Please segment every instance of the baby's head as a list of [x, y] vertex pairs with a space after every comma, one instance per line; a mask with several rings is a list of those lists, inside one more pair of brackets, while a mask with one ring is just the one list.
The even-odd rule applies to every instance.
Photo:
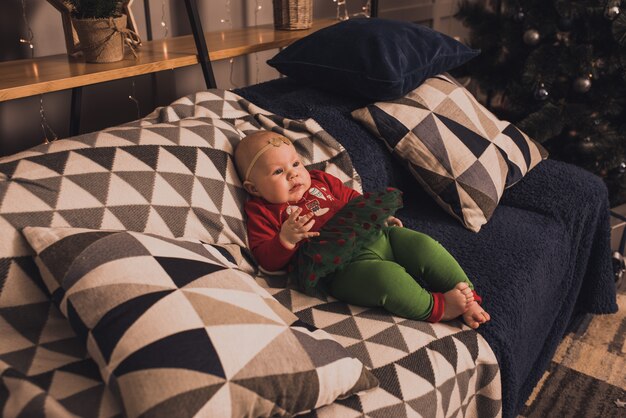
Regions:
[[268, 131], [259, 131], [243, 138], [237, 146], [234, 154], [236, 166], [244, 187], [250, 194], [260, 197], [271, 203], [285, 203], [290, 202], [294, 203], [300, 200], [306, 191], [310, 188], [311, 182], [310, 176], [290, 140], [282, 135]]

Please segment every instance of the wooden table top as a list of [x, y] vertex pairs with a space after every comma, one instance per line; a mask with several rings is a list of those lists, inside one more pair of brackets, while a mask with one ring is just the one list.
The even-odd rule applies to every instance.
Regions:
[[[143, 43], [135, 60], [128, 51], [126, 60], [113, 63], [98, 64], [94, 63], [85, 63], [82, 58], [75, 58], [62, 54], [23, 60], [0, 62], [0, 102], [25, 97], [83, 86], [197, 64], [196, 48], [192, 35], [187, 35], [173, 38], [167, 38]], [[205, 33], [210, 60], [215, 61], [239, 56], [261, 51], [283, 47], [318, 30], [336, 23], [336, 19], [322, 19], [314, 22], [311, 29], [290, 31], [274, 29], [273, 25], [266, 25]]]

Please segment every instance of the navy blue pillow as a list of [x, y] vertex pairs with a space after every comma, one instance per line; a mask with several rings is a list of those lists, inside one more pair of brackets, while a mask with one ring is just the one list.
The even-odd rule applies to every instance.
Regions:
[[392, 100], [403, 96], [420, 85], [425, 79], [450, 70], [478, 55], [480, 51], [472, 49], [449, 37], [424, 26], [409, 22], [375, 18], [361, 18], [347, 20], [318, 31], [293, 43], [271, 59], [267, 63], [285, 75], [333, 91], [376, 100]]

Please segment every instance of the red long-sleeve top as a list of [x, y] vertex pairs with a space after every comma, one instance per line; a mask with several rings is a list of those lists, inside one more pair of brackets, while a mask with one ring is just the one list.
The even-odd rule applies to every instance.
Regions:
[[291, 250], [284, 247], [279, 239], [279, 235], [283, 222], [288, 218], [290, 213], [298, 207], [302, 208], [301, 217], [313, 211], [315, 222], [311, 231], [319, 231], [327, 221], [351, 199], [360, 195], [358, 192], [346, 186], [334, 176], [318, 170], [310, 170], [311, 185], [299, 202], [293, 203], [272, 204], [259, 197], [251, 197], [244, 206], [248, 218], [247, 227], [249, 245], [256, 260], [262, 268], [268, 271], [275, 271], [284, 269], [298, 248], [298, 244]]

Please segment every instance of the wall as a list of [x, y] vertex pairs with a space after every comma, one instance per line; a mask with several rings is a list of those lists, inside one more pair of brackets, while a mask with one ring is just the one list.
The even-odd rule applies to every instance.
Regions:
[[[157, 106], [165, 105], [182, 96], [205, 89], [202, 74], [199, 65], [158, 73], [155, 85], [150, 75], [83, 87], [81, 132], [90, 132], [145, 116]], [[67, 137], [69, 128], [71, 91], [63, 91], [0, 103], [0, 155], [8, 155], [41, 143], [44, 137], [40, 121], [40, 101], [42, 97], [47, 121], [59, 137]], [[454, 35], [465, 33], [462, 26], [450, 16], [454, 14], [457, 0], [380, 0], [380, 17], [414, 21], [429, 25], [442, 32]], [[66, 53], [60, 14], [46, 0], [25, 0], [27, 21], [32, 30], [35, 57]], [[219, 87], [228, 89], [273, 79], [280, 75], [264, 63], [278, 51], [274, 50], [235, 58], [232, 64], [227, 59], [213, 63], [217, 83]], [[28, 46], [20, 43], [18, 39], [27, 37], [27, 27], [22, 15], [21, 0], [3, 1], [3, 12], [0, 16], [0, 61], [30, 58], [31, 52]], [[191, 33], [183, 0], [153, 0], [149, 3], [154, 39], [164, 37], [164, 31], [160, 24], [163, 4], [170, 37]], [[271, 0], [230, 0], [232, 28], [273, 23]], [[197, 0], [204, 29], [210, 31], [226, 29], [231, 25], [220, 21], [227, 18], [227, 0]], [[314, 18], [332, 17], [336, 16], [336, 4], [331, 0], [314, 0]], [[141, 37], [146, 40], [144, 0], [134, 0], [131, 5]], [[347, 0], [349, 14], [359, 13], [366, 0]], [[139, 115], [134, 102], [129, 99], [132, 94], [139, 102]], [[262, 7], [256, 14], [257, 5]]]

